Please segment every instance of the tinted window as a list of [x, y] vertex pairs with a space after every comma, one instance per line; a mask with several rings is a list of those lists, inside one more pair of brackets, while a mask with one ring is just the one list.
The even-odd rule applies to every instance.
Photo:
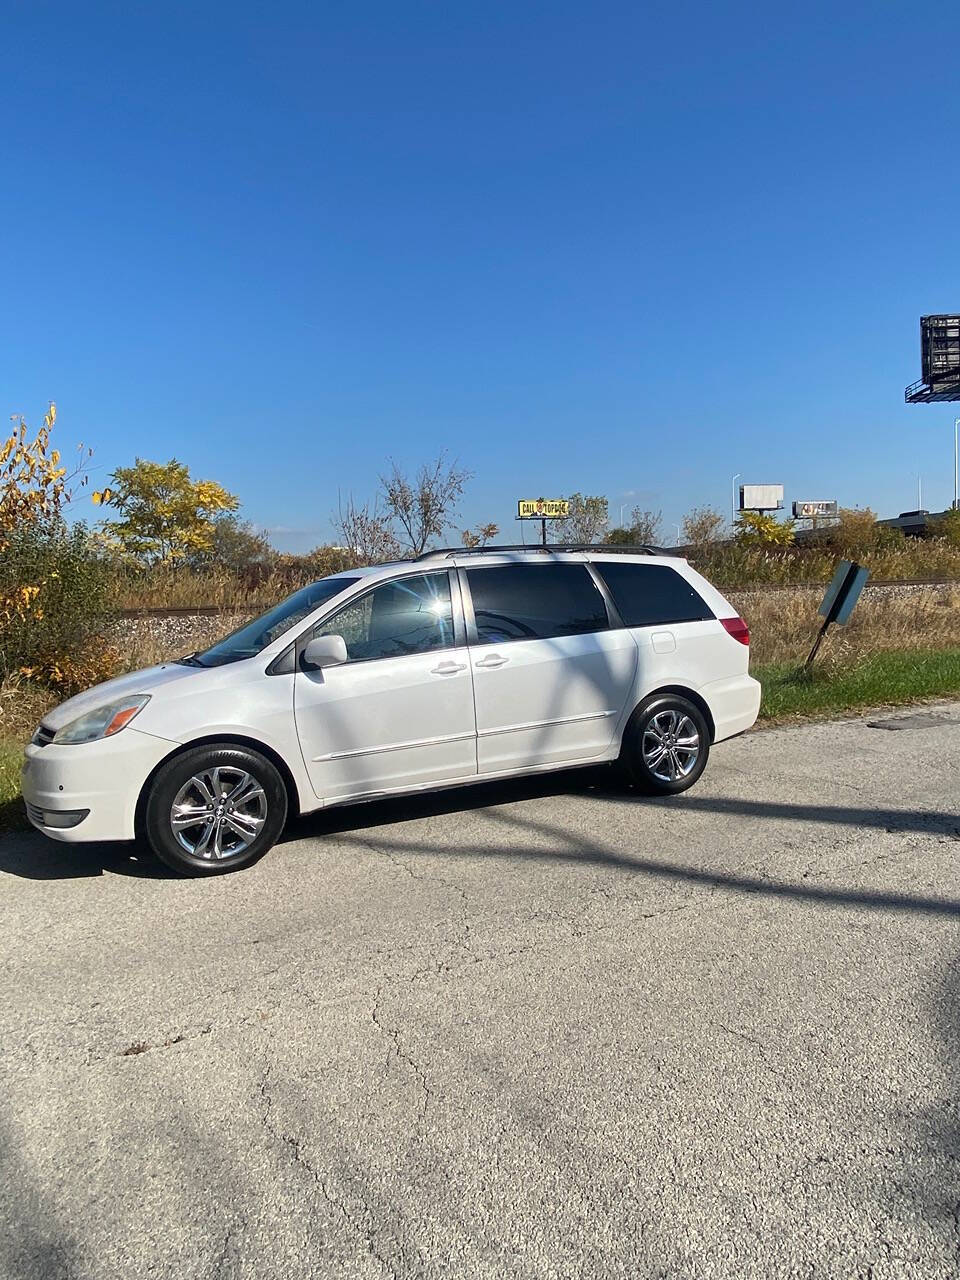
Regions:
[[606, 629], [608, 621], [603, 598], [586, 568], [581, 565], [520, 565], [505, 567], [470, 569], [466, 574], [472, 597], [479, 644], [494, 644], [512, 640], [558, 637]]
[[221, 665], [255, 656], [264, 648], [328, 600], [343, 592], [358, 579], [347, 577], [332, 577], [309, 585], [295, 593], [273, 609], [236, 630], [215, 645], [190, 659], [195, 665], [212, 666]]
[[627, 562], [600, 562], [593, 565], [606, 583], [616, 606], [627, 627], [674, 623], [712, 619], [714, 615], [694, 587], [670, 566], [638, 564]]
[[318, 627], [316, 634], [339, 634], [345, 639], [349, 659], [353, 661], [410, 655], [454, 646], [454, 631], [450, 588], [448, 574], [444, 572], [410, 577], [383, 584], [350, 604]]

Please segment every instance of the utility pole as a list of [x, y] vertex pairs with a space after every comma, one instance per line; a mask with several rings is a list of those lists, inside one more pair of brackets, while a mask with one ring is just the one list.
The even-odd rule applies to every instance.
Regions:
[[960, 417], [956, 417], [954, 424], [954, 498], [953, 505], [954, 509], [960, 508], [960, 493], [958, 493], [958, 479], [960, 479], [960, 472], [958, 472], [958, 431], [960, 431]]

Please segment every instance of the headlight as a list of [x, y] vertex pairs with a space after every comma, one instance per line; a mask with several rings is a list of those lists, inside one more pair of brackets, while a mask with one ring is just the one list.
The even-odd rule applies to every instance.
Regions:
[[102, 739], [120, 732], [139, 712], [149, 700], [149, 695], [140, 695], [106, 704], [86, 713], [58, 730], [52, 740], [54, 744], [77, 744]]

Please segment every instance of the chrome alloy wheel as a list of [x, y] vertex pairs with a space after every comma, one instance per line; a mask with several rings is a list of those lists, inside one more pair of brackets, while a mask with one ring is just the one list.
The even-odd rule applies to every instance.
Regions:
[[263, 787], [254, 775], [238, 767], [219, 766], [205, 770], [191, 777], [177, 792], [170, 813], [171, 829], [179, 845], [190, 855], [210, 860], [229, 858], [247, 850], [263, 828], [267, 815], [267, 798]]
[[652, 716], [643, 731], [642, 752], [644, 763], [652, 775], [661, 782], [672, 783], [688, 776], [696, 766], [700, 750], [700, 735], [691, 717], [683, 712], [671, 709], [662, 711]]

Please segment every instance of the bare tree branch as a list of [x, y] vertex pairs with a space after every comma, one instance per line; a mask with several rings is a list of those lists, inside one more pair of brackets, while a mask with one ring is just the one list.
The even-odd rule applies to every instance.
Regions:
[[400, 547], [391, 525], [391, 517], [380, 511], [377, 504], [364, 503], [361, 507], [350, 494], [344, 500], [338, 493], [338, 510], [332, 521], [340, 543], [356, 566], [384, 563], [400, 558]]
[[491, 521], [490, 523], [477, 526], [476, 530], [464, 529], [461, 533], [461, 540], [465, 548], [472, 549], [484, 546], [499, 533], [499, 526]]
[[444, 530], [454, 525], [457, 506], [471, 473], [455, 461], [449, 462], [442, 452], [433, 463], [422, 465], [412, 483], [394, 460], [390, 459], [391, 471], [385, 476], [381, 476], [382, 494], [389, 517], [399, 524], [405, 549], [413, 556], [422, 554], [431, 540], [441, 536]]
[[578, 492], [569, 496], [569, 516], [553, 523], [551, 540], [556, 542], [591, 543], [598, 542], [606, 531], [608, 522], [608, 502], [605, 496], [585, 496]]

